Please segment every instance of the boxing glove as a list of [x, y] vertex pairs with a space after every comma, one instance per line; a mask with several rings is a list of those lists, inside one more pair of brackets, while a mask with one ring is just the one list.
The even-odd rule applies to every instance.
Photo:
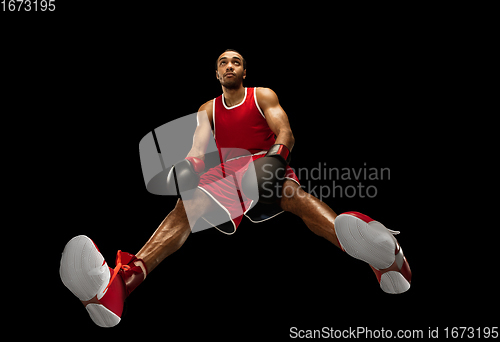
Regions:
[[185, 193], [188, 191], [194, 189], [198, 186], [200, 179], [200, 174], [205, 170], [205, 164], [200, 158], [194, 157], [187, 157], [187, 158], [173, 165], [168, 174], [166, 182], [168, 194], [180, 195], [182, 193], [183, 199], [189, 199], [191, 194]]
[[246, 196], [253, 200], [257, 200], [261, 203], [266, 204], [273, 204], [281, 195], [281, 187], [286, 173], [286, 169], [291, 157], [290, 152], [286, 146], [281, 144], [277, 144], [272, 146], [264, 157], [258, 159], [253, 162], [253, 168], [249, 167], [242, 178], [241, 189]]

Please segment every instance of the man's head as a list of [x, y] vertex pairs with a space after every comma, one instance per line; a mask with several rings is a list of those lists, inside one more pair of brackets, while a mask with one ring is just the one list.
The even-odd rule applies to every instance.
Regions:
[[229, 89], [236, 89], [240, 87], [243, 81], [246, 77], [246, 62], [242, 55], [235, 50], [229, 49], [221, 54], [218, 58], [216, 62], [216, 78], [220, 81], [221, 85]]

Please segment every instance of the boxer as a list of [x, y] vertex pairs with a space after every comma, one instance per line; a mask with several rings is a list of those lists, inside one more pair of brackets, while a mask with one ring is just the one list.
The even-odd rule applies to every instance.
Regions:
[[[374, 272], [382, 290], [392, 294], [403, 293], [409, 289], [411, 282], [411, 272], [401, 247], [394, 236], [400, 232], [387, 229], [383, 224], [359, 212], [348, 212], [338, 215], [326, 204], [303, 190], [297, 177], [289, 165], [295, 141], [287, 116], [273, 90], [266, 88], [244, 88], [243, 81], [246, 77], [246, 59], [235, 50], [226, 50], [216, 60], [216, 76], [222, 87], [222, 95], [203, 104], [198, 111], [198, 124], [194, 134], [192, 147], [187, 156], [172, 167], [166, 181], [169, 191], [175, 193], [183, 189], [191, 191], [190, 197], [182, 197], [146, 243], [135, 255], [118, 251], [114, 268], [109, 267], [93, 241], [85, 236], [78, 236], [69, 241], [64, 250], [60, 265], [60, 275], [63, 282], [82, 302], [94, 322], [101, 327], [112, 327], [120, 322], [124, 301], [164, 259], [180, 248], [190, 234], [193, 226], [199, 219], [203, 219], [225, 234], [234, 234], [245, 215], [254, 222], [270, 219], [284, 211], [297, 215], [312, 232], [326, 239], [352, 257], [368, 263]], [[221, 165], [205, 170], [205, 154], [210, 136], [215, 138], [221, 161]], [[216, 222], [214, 217], [226, 217]], [[241, 151], [247, 151], [247, 155], [241, 155]]]

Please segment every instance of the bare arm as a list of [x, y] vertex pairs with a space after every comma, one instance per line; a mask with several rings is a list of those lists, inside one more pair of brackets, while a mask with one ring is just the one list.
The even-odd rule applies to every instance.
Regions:
[[276, 136], [276, 144], [283, 144], [291, 151], [295, 143], [295, 139], [291, 130], [287, 115], [279, 103], [278, 97], [274, 91], [268, 88], [256, 88], [257, 95], [257, 99], [259, 106], [263, 111], [267, 122], [269, 126]]
[[212, 100], [201, 106], [198, 112], [197, 117], [197, 127], [194, 134], [193, 139], [193, 143], [192, 147], [190, 151], [186, 157], [196, 157], [201, 159], [204, 161], [205, 157], [205, 153], [208, 145], [211, 133], [211, 124], [213, 115], [212, 110]]

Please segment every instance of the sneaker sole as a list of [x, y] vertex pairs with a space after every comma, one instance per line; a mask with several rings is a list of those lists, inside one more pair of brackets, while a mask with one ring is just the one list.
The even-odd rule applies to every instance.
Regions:
[[106, 287], [110, 279], [110, 272], [108, 266], [99, 250], [91, 239], [83, 235], [72, 238], [66, 245], [62, 254], [60, 265], [60, 276], [63, 283], [84, 305], [94, 323], [102, 327], [112, 327], [116, 325], [120, 322], [121, 318], [105, 307], [101, 305], [99, 301], [105, 293]]
[[369, 218], [365, 215], [357, 213], [346, 213], [338, 216], [335, 220], [335, 230], [339, 241], [343, 250], [351, 256], [357, 259], [368, 263], [375, 273], [379, 282], [381, 288], [385, 293], [397, 294], [405, 292], [410, 288], [411, 272], [407, 261], [403, 254], [402, 250], [397, 241], [392, 234], [400, 233], [391, 231], [382, 224]]

